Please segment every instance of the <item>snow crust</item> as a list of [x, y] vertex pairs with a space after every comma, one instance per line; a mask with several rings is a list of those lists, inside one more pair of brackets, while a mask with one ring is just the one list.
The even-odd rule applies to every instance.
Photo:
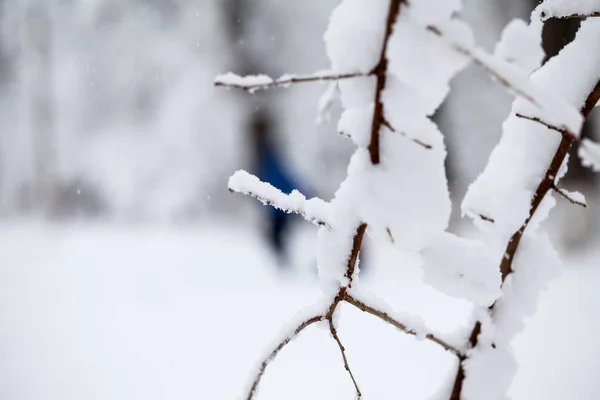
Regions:
[[449, 233], [443, 233], [433, 240], [430, 246], [422, 251], [424, 262], [424, 281], [449, 295], [465, 299], [479, 306], [491, 306], [501, 295], [501, 278], [498, 263], [502, 252], [492, 246], [480, 241], [464, 239]]
[[542, 37], [539, 30], [535, 25], [530, 25], [520, 19], [513, 19], [505, 28], [502, 33], [501, 39], [495, 49], [495, 56], [502, 58], [510, 63], [514, 63], [526, 73], [529, 74], [541, 66], [545, 53], [542, 48], [541, 43]]
[[506, 395], [517, 369], [511, 342], [516, 335], [522, 332], [525, 326], [525, 319], [529, 318], [535, 313], [540, 293], [547, 288], [548, 283], [559, 275], [562, 268], [558, 256], [546, 234], [536, 236], [524, 236], [513, 263], [514, 272], [506, 279], [502, 289], [504, 294], [494, 306], [493, 325], [490, 319], [484, 321], [478, 347], [472, 349], [465, 364], [465, 371], [467, 378], [464, 383], [463, 391], [465, 399], [482, 399], [497, 400], [506, 399]]
[[583, 165], [590, 168], [595, 172], [600, 172], [600, 144], [594, 142], [586, 138], [581, 141], [578, 154], [582, 161]]

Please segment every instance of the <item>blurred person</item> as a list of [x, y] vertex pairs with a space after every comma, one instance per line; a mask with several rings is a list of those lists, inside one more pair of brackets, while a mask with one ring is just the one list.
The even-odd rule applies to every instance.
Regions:
[[[259, 179], [272, 185], [284, 193], [289, 194], [296, 188], [306, 195], [308, 194], [297, 184], [298, 180], [290, 170], [285, 161], [280, 150], [276, 145], [272, 136], [272, 128], [274, 124], [268, 112], [260, 110], [254, 113], [250, 123], [252, 144], [254, 149], [253, 160], [255, 173]], [[277, 258], [279, 267], [286, 267], [289, 263], [289, 253], [287, 240], [292, 222], [296, 216], [272, 207], [264, 207], [263, 212], [267, 214], [267, 239]]]

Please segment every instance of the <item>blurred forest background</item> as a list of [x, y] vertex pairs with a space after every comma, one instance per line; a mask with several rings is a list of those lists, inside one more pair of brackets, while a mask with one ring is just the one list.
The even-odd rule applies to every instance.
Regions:
[[[266, 73], [276, 77], [284, 73], [309, 73], [329, 67], [321, 40], [331, 11], [339, 0], [306, 0], [300, 3], [276, 0], [0, 0], [0, 215], [2, 219], [29, 218], [54, 221], [97, 220], [125, 223], [201, 223], [207, 220], [234, 220], [240, 223], [259, 223], [264, 213], [253, 201], [226, 192], [227, 177], [236, 169], [257, 169], [257, 140], [269, 139], [296, 184], [314, 195], [330, 198], [345, 172], [352, 145], [336, 132], [335, 113], [330, 122], [316, 126], [316, 102], [325, 85], [309, 84], [252, 95], [212, 87], [214, 76], [228, 70], [240, 74]], [[501, 123], [509, 110], [510, 98], [482, 72], [472, 67], [456, 79], [453, 92], [436, 117], [447, 139], [449, 179], [456, 209], [467, 186], [482, 169], [501, 132]], [[513, 17], [528, 19], [536, 0], [465, 1], [463, 16], [474, 28], [480, 44], [492, 51], [504, 25]], [[559, 212], [561, 242], [567, 246], [585, 244], [596, 230], [595, 218], [572, 207]], [[570, 40], [578, 22], [551, 22], [545, 32], [545, 45], [551, 55]], [[594, 176], [578, 166], [578, 157], [572, 157], [567, 188], [580, 190], [595, 199]], [[598, 135], [592, 122], [585, 135]]]

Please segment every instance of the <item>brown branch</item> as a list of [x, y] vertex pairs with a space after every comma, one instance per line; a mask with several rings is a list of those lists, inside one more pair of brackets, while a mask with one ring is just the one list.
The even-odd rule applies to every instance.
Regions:
[[347, 268], [345, 276], [349, 281], [348, 287], [351, 287], [351, 285], [354, 275], [363, 238], [367, 227], [367, 223], [361, 223], [358, 227], [355, 235], [353, 239], [353, 245], [352, 250], [350, 256], [348, 260]]
[[219, 76], [213, 84], [218, 87], [235, 88], [250, 92], [277, 87], [285, 87], [293, 84], [302, 83], [324, 81], [336, 81], [370, 76], [373, 73], [366, 73], [359, 72], [355, 73], [351, 73], [327, 75], [294, 76], [282, 78], [268, 82], [253, 84], [233, 83], [229, 83], [223, 80], [219, 80]]
[[328, 318], [330, 331], [340, 350], [343, 359], [344, 367], [348, 373], [352, 381], [355, 388], [357, 394], [357, 398], [360, 399], [362, 395], [359, 387], [356, 380], [350, 367], [346, 356], [345, 349], [338, 335], [335, 327], [333, 321], [333, 317]]
[[378, 165], [380, 161], [379, 133], [384, 117], [384, 109], [381, 97], [386, 85], [388, 64], [387, 57], [387, 51], [389, 40], [391, 36], [393, 28], [399, 14], [402, 4], [406, 5], [406, 0], [391, 0], [387, 17], [386, 28], [380, 55], [379, 60], [377, 64], [372, 71], [372, 74], [376, 75], [376, 88], [374, 98], [374, 111], [371, 129], [371, 136], [368, 148], [372, 165]]
[[585, 208], [588, 206], [585, 202], [581, 202], [572, 198], [563, 190], [562, 190], [555, 185], [552, 188], [554, 191], [567, 200], [572, 203], [572, 204], [581, 206]]
[[[548, 192], [554, 189], [555, 185], [555, 179], [575, 140], [575, 136], [562, 132], [562, 138], [544, 177], [538, 186], [531, 201], [531, 206], [529, 215], [519, 230], [513, 234], [507, 246], [504, 254], [501, 260], [500, 268], [503, 284], [506, 279], [513, 271], [512, 264], [524, 233], [531, 220]], [[460, 400], [464, 380], [465, 376], [464, 371], [464, 358], [462, 358], [458, 368], [451, 395], [450, 400]], [[587, 118], [600, 98], [600, 80], [588, 96], [581, 110], [582, 117]], [[471, 347], [476, 347], [478, 343], [478, 337], [481, 330], [481, 322], [477, 321], [473, 329], [469, 340]], [[496, 302], [489, 308], [493, 313]]]
[[[354, 306], [362, 311], [372, 315], [384, 321], [400, 330], [406, 334], [413, 336], [417, 336], [418, 334], [404, 324], [394, 319], [387, 313], [370, 306], [367, 304], [357, 299], [349, 294], [347, 294], [345, 298], [346, 302]], [[432, 334], [426, 334], [425, 339], [429, 340], [439, 345], [446, 350], [451, 352], [458, 356], [461, 356], [462, 352], [458, 349]]]
[[381, 125], [385, 127], [391, 131], [391, 132], [400, 134], [401, 136], [405, 137], [413, 142], [418, 145], [428, 150], [433, 148], [433, 146], [422, 141], [418, 139], [409, 137], [407, 134], [401, 131], [398, 131], [393, 127], [391, 125], [386, 119], [381, 120]]
[[269, 364], [279, 353], [279, 352], [305, 329], [313, 324], [325, 320], [325, 315], [318, 315], [303, 321], [300, 325], [298, 325], [292, 333], [282, 340], [262, 362], [258, 372], [253, 381], [253, 383], [247, 395], [246, 399], [251, 400], [254, 396], [261, 379], [264, 374], [266, 369]]
[[548, 13], [544, 11], [543, 11], [541, 12], [540, 13], [540, 18], [542, 21], [546, 21], [550, 19], [585, 19], [589, 17], [600, 17], [600, 11], [598, 12], [594, 12], [587, 14], [582, 14], [576, 13], [568, 15], [548, 15]]

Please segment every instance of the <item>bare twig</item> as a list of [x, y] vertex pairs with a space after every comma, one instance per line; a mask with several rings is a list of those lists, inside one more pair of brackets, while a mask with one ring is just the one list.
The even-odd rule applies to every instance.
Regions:
[[305, 320], [296, 327], [294, 331], [280, 342], [262, 362], [258, 372], [253, 381], [253, 383], [245, 399], [250, 400], [254, 397], [256, 390], [265, 371], [270, 362], [279, 354], [279, 352], [305, 329], [311, 325], [326, 319], [324, 315], [318, 315]]
[[328, 318], [330, 331], [340, 350], [343, 360], [344, 366], [350, 377], [352, 381], [355, 388], [357, 394], [357, 398], [360, 399], [362, 395], [359, 387], [356, 380], [350, 367], [346, 356], [345, 349], [337, 333], [337, 331], [334, 325], [332, 317]]
[[576, 200], [569, 196], [569, 194], [555, 185], [552, 188], [554, 191], [573, 204], [581, 206], [585, 208], [587, 207], [587, 203]]
[[[413, 331], [404, 324], [396, 320], [387, 313], [377, 309], [361, 301], [349, 294], [347, 294], [345, 298], [346, 302], [354, 306], [362, 311], [370, 314], [384, 321], [397, 328], [406, 334], [414, 336], [417, 336], [417, 332]], [[460, 350], [441, 339], [431, 333], [425, 334], [425, 339], [429, 340], [439, 345], [446, 350], [451, 352], [458, 356], [462, 354]]]
[[401, 131], [397, 131], [386, 119], [382, 119], [381, 124], [382, 125], [391, 131], [391, 132], [400, 134], [400, 135], [405, 137], [413, 142], [418, 145], [421, 146], [426, 149], [431, 149], [434, 147], [418, 139], [409, 137], [407, 134]]
[[388, 226], [386, 229], [386, 232], [392, 244], [394, 244], [396, 243], [391, 231], [391, 230]]
[[549, 124], [537, 117], [533, 117], [524, 115], [520, 113], [515, 113], [516, 117], [532, 121], [540, 124], [548, 128], [548, 129], [556, 131], [564, 135], [568, 135], [574, 137], [576, 137], [576, 135], [568, 130], [567, 128], [563, 127], [559, 127]]
[[215, 86], [230, 88], [235, 88], [250, 92], [254, 92], [260, 90], [277, 87], [286, 87], [293, 84], [302, 83], [324, 81], [336, 81], [370, 76], [372, 73], [365, 73], [358, 72], [354, 73], [334, 74], [318, 74], [306, 76], [285, 76], [277, 80], [271, 79], [270, 81], [257, 83], [243, 83], [244, 78], [239, 76], [240, 82], [230, 82], [223, 76], [217, 78], [214, 83]]

